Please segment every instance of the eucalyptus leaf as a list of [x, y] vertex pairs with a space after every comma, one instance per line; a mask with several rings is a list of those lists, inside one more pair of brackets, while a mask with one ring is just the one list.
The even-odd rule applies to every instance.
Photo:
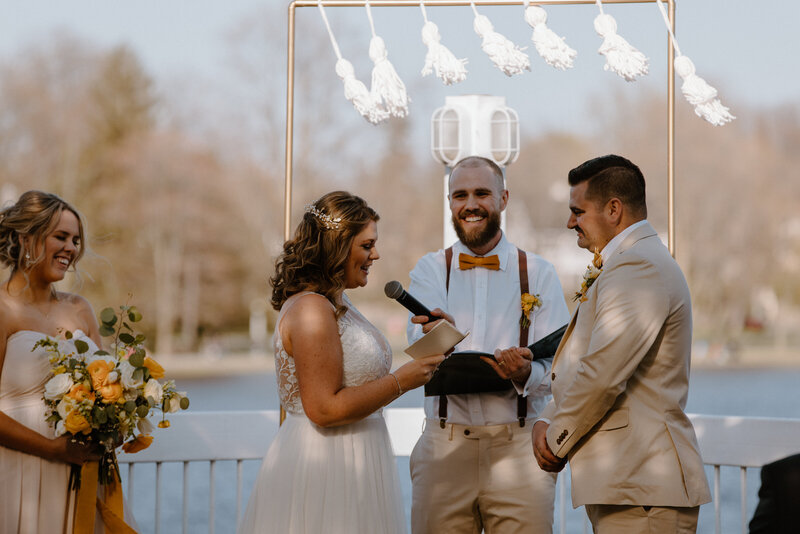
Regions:
[[136, 381], [143, 380], [144, 369], [140, 367], [139, 367], [134, 370], [134, 371], [132, 375], [133, 380]]
[[65, 338], [68, 340], [72, 339], [73, 337], [73, 335], [71, 331], [66, 331], [64, 334]]
[[124, 320], [123, 323], [122, 322], [124, 328], [129, 331], [133, 331], [132, 327], [126, 322]]
[[104, 356], [111, 355], [106, 351], [101, 349], [94, 352], [95, 355]]
[[121, 333], [119, 337], [120, 341], [121, 341], [126, 344], [133, 344], [135, 340], [135, 339], [131, 334], [127, 333]]
[[189, 397], [182, 397], [180, 400], [180, 406], [182, 410], [185, 410], [189, 408], [190, 402], [188, 398]]
[[147, 396], [146, 399], [150, 407], [154, 407], [156, 403], [155, 404], [155, 399], [151, 396]]
[[108, 337], [114, 335], [115, 331], [114, 330], [111, 326], [105, 324], [101, 324], [99, 328], [99, 332], [102, 337]]
[[74, 345], [79, 354], [83, 354], [89, 351], [89, 347], [88, 343], [82, 340], [78, 339], [74, 341]]
[[135, 340], [136, 344], [140, 344], [144, 342], [146, 339], [146, 337], [142, 334], [137, 334]]
[[117, 318], [116, 313], [113, 308], [107, 307], [102, 310], [100, 314], [100, 318], [101, 322], [107, 324], [112, 325], [116, 323]]
[[141, 418], [147, 417], [148, 413], [149, 413], [150, 409], [149, 405], [143, 404], [139, 406], [138, 405], [137, 412], [138, 416]]
[[[124, 409], [126, 413], [131, 414], [137, 409], [135, 401], [126, 401], [124, 405]], [[135, 371], [134, 374], [135, 376]]]
[[101, 425], [106, 423], [108, 418], [107, 419], [107, 414], [106, 410], [101, 407], [96, 406], [92, 412], [92, 416], [95, 422]]
[[150, 370], [146, 368], [143, 368], [143, 378], [144, 382], [145, 382], [149, 381], [150, 377]]
[[132, 306], [128, 311], [128, 318], [133, 322], [137, 322], [141, 320], [142, 320], [142, 315], [139, 311], [135, 306]]
[[144, 355], [137, 351], [132, 354], [129, 358], [129, 364], [134, 367], [141, 368], [144, 363]]

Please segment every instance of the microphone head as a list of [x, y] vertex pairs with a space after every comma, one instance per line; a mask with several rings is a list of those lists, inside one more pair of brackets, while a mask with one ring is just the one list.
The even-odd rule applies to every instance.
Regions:
[[396, 281], [389, 281], [385, 286], [384, 290], [386, 296], [393, 299], [397, 299], [401, 296], [403, 292], [403, 288], [400, 282]]

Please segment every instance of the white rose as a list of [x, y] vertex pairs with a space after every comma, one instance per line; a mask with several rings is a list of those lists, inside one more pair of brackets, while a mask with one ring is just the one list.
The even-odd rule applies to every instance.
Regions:
[[131, 365], [126, 360], [120, 361], [119, 367], [121, 378], [121, 383], [126, 390], [131, 389], [135, 389], [141, 387], [143, 383], [142, 378], [134, 379], [133, 375], [136, 368]]
[[64, 435], [66, 432], [65, 424], [64, 420], [59, 420], [56, 425], [55, 430], [55, 436], [58, 437]]
[[57, 404], [56, 409], [58, 413], [62, 420], [66, 419], [68, 413], [74, 409], [75, 405], [74, 400], [65, 398]]
[[142, 418], [137, 422], [137, 427], [141, 434], [150, 435], [154, 429], [153, 424], [146, 418]]
[[74, 383], [68, 373], [63, 373], [53, 376], [45, 385], [44, 397], [48, 400], [55, 400], [68, 392]]
[[144, 393], [145, 398], [152, 397], [157, 405], [162, 402], [162, 398], [163, 392], [161, 384], [155, 379], [151, 379], [145, 384]]

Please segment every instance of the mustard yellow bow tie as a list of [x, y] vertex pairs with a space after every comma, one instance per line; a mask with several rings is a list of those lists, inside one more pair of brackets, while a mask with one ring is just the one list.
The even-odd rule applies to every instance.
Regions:
[[459, 268], [462, 270], [468, 270], [477, 267], [481, 267], [493, 270], [499, 270], [500, 264], [498, 256], [494, 255], [486, 257], [477, 257], [462, 253], [459, 253]]

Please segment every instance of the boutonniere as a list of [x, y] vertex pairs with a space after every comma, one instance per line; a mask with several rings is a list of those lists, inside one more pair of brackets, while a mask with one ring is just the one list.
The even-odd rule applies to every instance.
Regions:
[[520, 325], [524, 328], [530, 326], [530, 315], [532, 308], [541, 307], [542, 302], [538, 294], [534, 295], [527, 293], [523, 293], [521, 296], [521, 311]]
[[592, 263], [588, 266], [586, 271], [583, 276], [583, 279], [580, 290], [576, 292], [573, 301], [578, 301], [583, 302], [587, 300], [586, 294], [599, 275], [601, 274], [603, 265], [602, 257], [599, 252], [595, 251]]

